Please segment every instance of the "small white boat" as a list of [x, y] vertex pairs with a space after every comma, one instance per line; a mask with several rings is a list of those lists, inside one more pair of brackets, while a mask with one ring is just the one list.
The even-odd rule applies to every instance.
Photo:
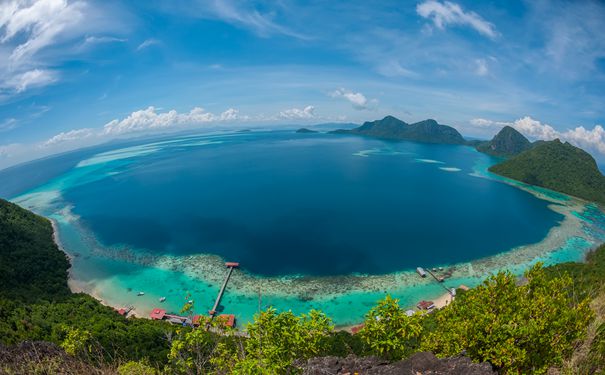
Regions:
[[159, 297], [159, 302], [164, 302], [166, 299], [166, 297], [161, 297], [160, 299]]
[[143, 296], [145, 293], [141, 291], [136, 295], [139, 296]]
[[193, 300], [189, 300], [188, 302], [189, 304], [193, 304], [194, 301]]

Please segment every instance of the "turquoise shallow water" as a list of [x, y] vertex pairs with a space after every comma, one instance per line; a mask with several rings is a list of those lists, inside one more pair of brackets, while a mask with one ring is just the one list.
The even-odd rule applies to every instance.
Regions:
[[[445, 266], [453, 272], [447, 286], [476, 285], [489, 273], [506, 267], [518, 273], [537, 260], [552, 263], [580, 260], [588, 249], [605, 240], [605, 220], [600, 209], [560, 194], [515, 183], [485, 172], [494, 160], [467, 147], [428, 145], [325, 135], [297, 135], [281, 132], [244, 134], [194, 135], [138, 144], [86, 156], [54, 178], [14, 198], [19, 203], [55, 220], [62, 247], [72, 256], [72, 287], [92, 293], [115, 306], [134, 305], [142, 315], [158, 304], [158, 297], [167, 297], [164, 307], [177, 312], [190, 293], [200, 313], [211, 307], [225, 272], [222, 259], [241, 261], [245, 269], [235, 272], [222, 304], [223, 311], [235, 313], [241, 322], [249, 320], [259, 307], [269, 306], [303, 312], [316, 307], [328, 313], [338, 324], [356, 323], [375, 302], [387, 293], [397, 296], [405, 306], [413, 306], [418, 300], [443, 295], [442, 285], [417, 277], [412, 270], [417, 266]], [[137, 291], [144, 291], [146, 296], [136, 297]]]

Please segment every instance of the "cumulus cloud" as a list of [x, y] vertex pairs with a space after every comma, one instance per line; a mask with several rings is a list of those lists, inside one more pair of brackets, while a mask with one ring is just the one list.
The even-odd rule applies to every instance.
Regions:
[[471, 125], [484, 128], [489, 127], [495, 127], [510, 126], [516, 129], [523, 134], [532, 139], [547, 140], [552, 140], [558, 138], [564, 141], [567, 141], [577, 146], [590, 151], [595, 151], [605, 155], [605, 130], [601, 125], [597, 125], [592, 129], [587, 129], [582, 126], [567, 130], [562, 132], [555, 129], [550, 125], [543, 123], [528, 116], [526, 116], [512, 122], [496, 121], [479, 118], [470, 120]]
[[66, 142], [81, 140], [95, 136], [96, 134], [94, 130], [89, 128], [82, 129], [78, 129], [60, 133], [52, 137], [46, 141], [40, 146], [47, 147], [55, 145]]
[[290, 119], [288, 120], [297, 119], [311, 119], [315, 118], [314, 112], [315, 108], [309, 105], [302, 109], [297, 108], [293, 108], [285, 110], [280, 112], [278, 117], [284, 119]]
[[364, 95], [360, 92], [355, 92], [342, 88], [340, 88], [330, 93], [330, 96], [334, 98], [343, 98], [350, 102], [354, 109], [361, 110], [369, 109], [373, 107], [377, 104], [377, 100], [375, 99], [370, 100]]
[[242, 117], [236, 109], [231, 108], [218, 115], [208, 112], [202, 108], [196, 107], [187, 113], [179, 113], [175, 110], [171, 110], [167, 112], [157, 112], [155, 107], [151, 106], [146, 109], [133, 112], [125, 118], [121, 120], [115, 119], [103, 126], [103, 133], [107, 135], [118, 135], [126, 133], [167, 129], [195, 125], [242, 120], [248, 119], [246, 117]]
[[481, 34], [490, 38], [495, 38], [498, 34], [494, 25], [484, 19], [476, 13], [471, 11], [465, 12], [459, 4], [447, 1], [442, 2], [433, 0], [428, 0], [417, 5], [416, 10], [421, 17], [432, 20], [433, 23], [437, 28], [442, 29], [449, 25], [453, 25], [468, 26], [474, 29]]

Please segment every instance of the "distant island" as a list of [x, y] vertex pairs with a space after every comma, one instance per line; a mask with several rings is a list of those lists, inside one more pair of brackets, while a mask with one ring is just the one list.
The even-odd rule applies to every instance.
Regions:
[[301, 128], [297, 130], [296, 129], [296, 133], [317, 133], [317, 131], [311, 130], [307, 128]]
[[488, 169], [493, 173], [529, 184], [546, 188], [605, 205], [605, 177], [601, 173], [593, 157], [583, 150], [568, 143], [563, 143], [559, 140], [531, 142], [519, 132], [510, 126], [505, 126], [489, 141], [467, 140], [455, 129], [431, 119], [409, 124], [392, 116], [387, 116], [380, 120], [372, 121], [350, 130], [342, 129], [329, 132], [333, 134], [351, 134], [386, 139], [413, 141], [440, 144], [464, 145], [475, 147], [479, 152], [506, 159]]
[[415, 123], [409, 124], [392, 116], [386, 116], [383, 119], [365, 123], [359, 127], [352, 129], [340, 129], [330, 132], [333, 134], [352, 134], [368, 136], [386, 139], [416, 141], [420, 142], [446, 144], [467, 144], [467, 142], [457, 130], [449, 126], [438, 124], [437, 121], [430, 119]]
[[477, 150], [481, 152], [495, 156], [504, 157], [508, 157], [513, 156], [530, 149], [532, 147], [532, 143], [518, 131], [509, 126], [505, 126], [491, 141], [481, 142], [476, 145]]

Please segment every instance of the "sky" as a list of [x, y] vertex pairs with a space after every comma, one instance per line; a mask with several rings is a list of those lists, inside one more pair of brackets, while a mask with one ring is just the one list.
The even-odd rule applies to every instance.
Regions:
[[361, 122], [393, 115], [409, 123], [431, 118], [456, 128], [466, 137], [490, 138], [504, 125], [512, 125], [532, 140], [561, 138], [589, 151], [600, 162], [605, 161], [605, 16], [605, 2], [541, 0], [465, 1], [308, 1], [284, 0], [262, 1], [217, 0], [130, 1], [104, 0], [0, 0], [0, 169], [47, 155], [123, 138], [191, 129], [239, 129], [251, 126], [275, 128], [289, 124], [309, 125], [328, 122]]

